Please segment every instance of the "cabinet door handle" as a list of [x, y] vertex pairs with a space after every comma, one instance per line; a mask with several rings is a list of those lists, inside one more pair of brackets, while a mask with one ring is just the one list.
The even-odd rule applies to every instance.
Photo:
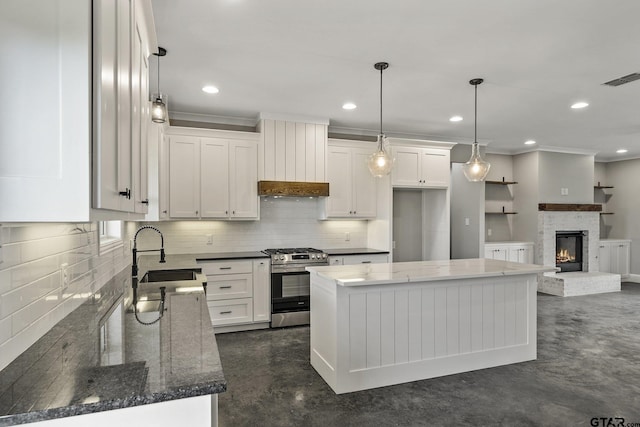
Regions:
[[233, 209], [232, 214], [235, 215], [235, 210], [234, 211]]
[[233, 267], [228, 266], [230, 267], [219, 267], [220, 270], [229, 270]]
[[231, 311], [223, 311], [219, 313], [222, 315], [226, 314], [230, 314], [233, 312]]
[[142, 204], [147, 204], [147, 205], [149, 204], [149, 200], [147, 199], [140, 202]]
[[131, 199], [131, 190], [128, 188], [126, 188], [125, 191], [120, 191], [119, 194], [121, 196], [123, 196], [127, 198], [127, 199]]
[[225, 211], [225, 215], [228, 215], [228, 211], [226, 209]]
[[363, 261], [360, 263], [365, 264], [370, 264], [371, 263], [370, 259], [369, 261]]
[[219, 286], [219, 289], [228, 289], [232, 288], [232, 286]]

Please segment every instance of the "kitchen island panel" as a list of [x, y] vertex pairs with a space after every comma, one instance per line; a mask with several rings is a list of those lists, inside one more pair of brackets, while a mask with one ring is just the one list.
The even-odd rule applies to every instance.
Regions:
[[422, 282], [350, 287], [337, 285], [335, 281], [312, 272], [311, 305], [311, 363], [336, 393], [344, 393], [536, 359], [536, 303], [537, 275], [531, 273], [522, 275], [456, 279], [437, 282]]

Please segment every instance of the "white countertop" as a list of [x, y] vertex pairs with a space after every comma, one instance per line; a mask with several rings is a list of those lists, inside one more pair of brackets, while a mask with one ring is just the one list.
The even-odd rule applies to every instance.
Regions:
[[481, 258], [482, 259], [468, 259], [433, 261], [411, 262], [380, 264], [339, 265], [319, 267], [307, 267], [306, 270], [323, 277], [335, 281], [337, 285], [346, 286], [356, 286], [414, 282], [437, 281], [470, 278], [530, 274], [557, 271], [555, 267], [519, 263]]

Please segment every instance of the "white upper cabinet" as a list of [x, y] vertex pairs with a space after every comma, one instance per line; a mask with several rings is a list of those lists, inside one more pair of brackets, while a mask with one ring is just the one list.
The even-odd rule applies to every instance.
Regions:
[[147, 213], [147, 130], [149, 118], [148, 59], [151, 49], [147, 39], [147, 29], [142, 2], [129, 0], [94, 0], [93, 24], [94, 28], [93, 48], [94, 52], [94, 149], [93, 204], [94, 208], [139, 213]]
[[397, 187], [424, 188], [448, 188], [450, 181], [450, 147], [442, 148], [437, 148], [410, 146], [399, 146], [392, 146], [392, 152], [395, 159], [395, 163], [392, 172], [392, 186]]
[[[160, 172], [161, 198], [168, 197], [169, 218], [247, 219], [251, 220], [259, 218], [257, 187], [258, 175], [258, 135], [244, 132], [233, 132], [183, 128], [170, 128], [168, 132], [169, 147], [168, 170], [168, 179], [164, 180], [165, 171]], [[168, 192], [162, 192], [162, 182], [168, 182]], [[161, 160], [160, 165], [167, 164]], [[160, 205], [165, 205], [161, 200]]]
[[326, 182], [325, 163], [327, 144], [327, 133], [328, 123], [305, 123], [293, 121], [262, 119], [259, 123], [258, 127], [262, 140], [260, 158], [259, 176], [261, 180], [279, 181]]
[[367, 159], [375, 150], [375, 143], [357, 141], [335, 140], [329, 140], [327, 159], [327, 176], [329, 184], [329, 197], [322, 199], [323, 209], [321, 213], [321, 218], [357, 218], [364, 219], [375, 218], [377, 210], [377, 181], [368, 170]]
[[[143, 128], [133, 127], [142, 108], [134, 110], [136, 102], [147, 103], [146, 94], [137, 85], [133, 94], [132, 61], [149, 54], [155, 42], [150, 0], [68, 0], [63, 3], [46, 0], [7, 0], [0, 3], [0, 37], [12, 43], [0, 43], [0, 54], [11, 61], [3, 61], [0, 88], [3, 98], [0, 115], [3, 130], [0, 148], [0, 221], [12, 222], [45, 221], [91, 221], [98, 215], [103, 218], [122, 219], [142, 217], [128, 214], [135, 211], [133, 189], [138, 165], [134, 163], [134, 144], [140, 143]], [[134, 28], [140, 27], [139, 47], [135, 45]]]

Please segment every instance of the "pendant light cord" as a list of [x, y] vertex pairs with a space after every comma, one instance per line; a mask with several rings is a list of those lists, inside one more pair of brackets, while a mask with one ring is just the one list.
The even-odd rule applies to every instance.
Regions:
[[474, 143], [478, 144], [477, 143], [477, 90], [478, 86], [476, 85], [474, 85], [475, 91], [475, 96], [474, 109], [475, 107], [474, 114]]
[[160, 78], [160, 68], [159, 64], [160, 56], [158, 53], [157, 58], [158, 65], [157, 78], [157, 86], [158, 94], [160, 94], [160, 84], [159, 86]]
[[382, 119], [382, 110], [383, 102], [382, 83], [382, 79], [383, 69], [384, 68], [380, 67], [380, 132], [381, 136], [383, 132]]

